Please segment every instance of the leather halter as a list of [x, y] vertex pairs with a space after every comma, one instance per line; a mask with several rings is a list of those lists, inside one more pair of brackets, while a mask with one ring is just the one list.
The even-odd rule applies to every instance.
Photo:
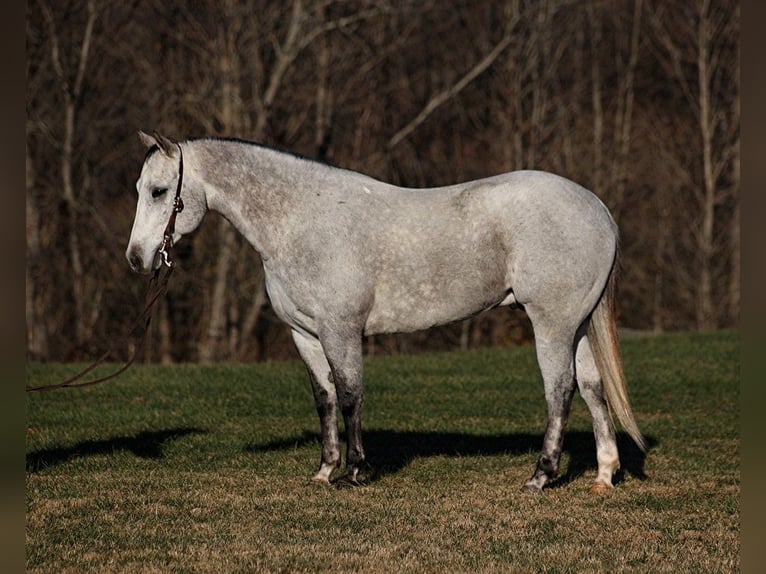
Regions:
[[180, 144], [177, 144], [179, 151], [179, 172], [173, 207], [163, 235], [163, 240], [158, 253], [160, 255], [162, 264], [172, 268], [175, 265], [171, 258], [171, 251], [173, 247], [173, 237], [175, 230], [175, 223], [177, 215], [184, 209], [184, 205], [180, 195], [182, 190], [184, 167], [183, 153]]

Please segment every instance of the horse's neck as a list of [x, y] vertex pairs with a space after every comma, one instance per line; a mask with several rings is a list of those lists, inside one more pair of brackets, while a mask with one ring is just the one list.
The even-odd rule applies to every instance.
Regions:
[[264, 259], [269, 258], [278, 247], [275, 242], [288, 214], [294, 213], [297, 207], [300, 191], [292, 164], [296, 158], [257, 146], [224, 141], [211, 140], [202, 143], [198, 152], [200, 174], [208, 208], [221, 214], [259, 251]]

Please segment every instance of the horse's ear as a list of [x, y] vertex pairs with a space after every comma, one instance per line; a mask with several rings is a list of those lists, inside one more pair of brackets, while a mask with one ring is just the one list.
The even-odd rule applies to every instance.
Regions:
[[139, 130], [138, 134], [141, 142], [148, 148], [158, 144], [157, 140], [152, 136], [146, 133], [141, 130]]
[[163, 154], [171, 158], [177, 149], [177, 144], [168, 138], [161, 135], [155, 131], [153, 135], [156, 142], [160, 149]]
[[173, 155], [177, 148], [176, 144], [168, 138], [161, 135], [155, 131], [152, 136], [140, 130], [139, 131], [139, 137], [141, 141], [147, 148], [151, 148], [153, 146], [157, 146], [163, 154], [169, 157]]

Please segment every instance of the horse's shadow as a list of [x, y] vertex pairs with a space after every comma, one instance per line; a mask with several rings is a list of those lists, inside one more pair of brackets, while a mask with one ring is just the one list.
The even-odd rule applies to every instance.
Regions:
[[[451, 432], [421, 431], [400, 431], [371, 428], [363, 433], [369, 462], [364, 477], [369, 484], [396, 473], [418, 458], [441, 456], [495, 456], [502, 455], [519, 456], [537, 452], [542, 445], [543, 435], [526, 433], [479, 435]], [[207, 432], [197, 428], [178, 428], [156, 431], [146, 431], [130, 436], [121, 436], [103, 440], [83, 441], [71, 446], [37, 450], [26, 455], [26, 471], [32, 473], [62, 464], [72, 459], [111, 454], [117, 451], [128, 451], [141, 458], [161, 459], [166, 444], [188, 435]], [[564, 474], [550, 483], [548, 488], [560, 487], [597, 468], [593, 432], [571, 431], [566, 434], [563, 451], [569, 454], [569, 461]], [[641, 480], [646, 478], [644, 467], [646, 456], [625, 433], [618, 433], [617, 438], [622, 468], [616, 477], [618, 483], [626, 473]], [[314, 432], [304, 431], [301, 435], [260, 444], [251, 444], [244, 447], [247, 452], [256, 453], [292, 450], [299, 446], [320, 446], [320, 436]], [[645, 437], [649, 451], [658, 442], [651, 437]]]
[[50, 448], [27, 453], [26, 458], [26, 471], [32, 473], [65, 463], [73, 459], [102, 455], [108, 455], [118, 451], [129, 451], [138, 457], [148, 459], [160, 459], [163, 455], [163, 449], [168, 442], [179, 439], [188, 435], [206, 432], [196, 428], [177, 428], [157, 431], [144, 431], [131, 436], [122, 436], [101, 440], [92, 440], [80, 442], [68, 447]]
[[[504, 455], [519, 456], [538, 452], [542, 445], [544, 435], [523, 433], [484, 435], [477, 435], [453, 432], [403, 431], [373, 429], [365, 431], [363, 436], [367, 455], [367, 469], [365, 480], [370, 483], [375, 482], [388, 475], [394, 474], [405, 468], [413, 459], [440, 456], [491, 456]], [[592, 432], [572, 431], [566, 434], [562, 452], [569, 454], [569, 460], [564, 473], [549, 484], [548, 488], [560, 487], [582, 476], [585, 472], [597, 469], [594, 436]], [[615, 477], [616, 482], [623, 480], [626, 473], [641, 480], [647, 478], [644, 469], [646, 453], [641, 451], [627, 434], [621, 432], [616, 435], [622, 468]], [[260, 444], [249, 444], [245, 450], [254, 453], [292, 450], [297, 447], [322, 444], [318, 433], [304, 431], [301, 435]], [[658, 443], [651, 437], [645, 437], [648, 451]]]

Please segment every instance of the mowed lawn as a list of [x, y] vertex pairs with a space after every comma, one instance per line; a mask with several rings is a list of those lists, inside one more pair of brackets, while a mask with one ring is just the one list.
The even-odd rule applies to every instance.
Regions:
[[[605, 496], [588, 493], [597, 465], [589, 415], [580, 397], [575, 398], [560, 476], [541, 497], [525, 494], [519, 488], [532, 472], [545, 428], [546, 409], [533, 347], [399, 357], [374, 357], [365, 361], [366, 388], [363, 424], [369, 463], [364, 487], [341, 490], [319, 486], [308, 481], [319, 462], [318, 422], [303, 364], [136, 366], [120, 378], [97, 387], [27, 394], [26, 552], [28, 572], [606, 572], [731, 572], [739, 569], [740, 465], [739, 410], [739, 335], [735, 331], [625, 338], [623, 348], [634, 411], [650, 446], [645, 456], [622, 433], [619, 437], [623, 469], [615, 489]], [[76, 370], [73, 366], [29, 364], [27, 384], [54, 383]]]

